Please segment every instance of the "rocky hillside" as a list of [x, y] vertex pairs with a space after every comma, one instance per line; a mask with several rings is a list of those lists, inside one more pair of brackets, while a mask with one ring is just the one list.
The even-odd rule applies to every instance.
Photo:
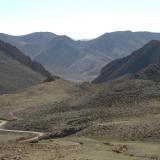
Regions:
[[152, 40], [143, 47], [140, 49], [132, 53], [131, 55], [121, 59], [116, 60], [110, 63], [103, 68], [99, 77], [98, 77], [92, 82], [96, 83], [99, 83], [108, 81], [124, 75], [129, 74], [135, 78], [148, 79], [159, 81], [160, 79], [160, 41]]
[[22, 52], [13, 46], [7, 43], [0, 41], [0, 86], [0, 93], [5, 93], [9, 91], [14, 91], [18, 89], [28, 87], [28, 86], [42, 82], [47, 79], [51, 79], [52, 78], [51, 74], [47, 71], [45, 70], [43, 66], [36, 62], [31, 61], [31, 59], [30, 58], [25, 56]]

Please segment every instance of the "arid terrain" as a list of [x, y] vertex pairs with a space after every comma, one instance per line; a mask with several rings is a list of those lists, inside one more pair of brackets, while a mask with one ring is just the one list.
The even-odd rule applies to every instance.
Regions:
[[78, 83], [71, 82], [50, 74], [43, 66], [27, 57], [19, 50], [7, 43], [1, 42], [0, 51], [1, 78], [0, 83], [0, 160], [94, 160], [160, 160], [160, 90], [160, 41], [152, 40], [141, 48], [130, 55], [124, 58], [119, 59], [109, 63], [102, 70], [99, 76], [92, 83], [88, 82]]
[[[2, 160], [6, 159], [29, 160], [50, 160], [54, 159], [71, 160], [113, 160], [117, 159], [128, 160], [158, 160], [160, 157], [160, 144], [159, 140], [160, 136], [160, 123], [159, 119], [160, 113], [160, 101], [159, 96], [160, 90], [160, 86], [159, 82], [144, 80], [129, 79], [128, 77], [124, 77], [102, 84], [90, 84], [88, 83], [76, 84], [59, 79], [52, 82], [42, 83], [32, 87], [18, 91], [16, 93], [1, 95], [0, 98], [0, 108], [1, 128], [11, 130], [10, 132], [4, 131], [0, 131], [0, 156]], [[12, 132], [12, 130], [27, 131], [27, 133]], [[42, 135], [39, 135], [34, 132], [43, 133]]]
[[0, 160], [160, 160], [160, 29], [160, 21], [158, 20], [160, 16], [160, 0], [135, 0], [133, 1], [125, 0], [12, 0], [0, 0], [0, 88]]

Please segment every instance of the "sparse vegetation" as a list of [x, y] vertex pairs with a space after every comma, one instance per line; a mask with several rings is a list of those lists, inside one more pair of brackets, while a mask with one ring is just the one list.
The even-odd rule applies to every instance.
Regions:
[[[107, 157], [111, 160], [119, 159], [120, 160], [158, 160], [160, 156], [159, 151], [160, 147], [160, 143], [158, 140], [160, 137], [160, 97], [160, 82], [150, 80], [136, 79], [124, 76], [109, 82], [101, 84], [95, 84], [85, 83], [77, 84], [66, 81], [59, 78], [54, 80], [36, 85], [29, 88], [18, 90], [13, 93], [0, 95], [0, 120], [2, 128], [0, 134], [0, 160], [14, 159], [21, 160], [49, 160], [53, 159], [58, 160], [102, 160]], [[5, 130], [5, 134], [3, 128], [11, 130]], [[25, 133], [21, 131], [30, 131]], [[32, 136], [36, 133], [36, 137]], [[17, 131], [19, 129], [21, 133]]]

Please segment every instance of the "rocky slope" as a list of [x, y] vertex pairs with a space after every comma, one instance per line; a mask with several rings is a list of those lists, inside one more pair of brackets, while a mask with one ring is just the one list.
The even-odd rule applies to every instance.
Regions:
[[25, 56], [22, 52], [13, 46], [7, 43], [0, 41], [0, 86], [0, 93], [5, 93], [10, 91], [14, 91], [18, 89], [24, 88], [32, 85], [35, 84], [42, 82], [47, 79], [52, 79], [52, 78], [51, 74], [47, 71], [45, 70], [43, 66], [36, 62], [31, 61], [31, 59], [30, 58]]
[[129, 74], [129, 75], [135, 77], [133, 78], [150, 79], [158, 81], [160, 80], [160, 69], [160, 41], [152, 40], [143, 47], [140, 49], [132, 53], [131, 55], [121, 59], [116, 60], [110, 63], [103, 68], [99, 77], [98, 77], [92, 82], [97, 83], [105, 82], [118, 77]]

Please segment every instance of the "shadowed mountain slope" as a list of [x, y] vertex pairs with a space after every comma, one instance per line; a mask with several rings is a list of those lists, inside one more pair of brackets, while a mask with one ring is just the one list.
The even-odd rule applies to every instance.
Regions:
[[27, 57], [20, 51], [18, 49], [7, 43], [0, 41], [0, 93], [5, 93], [9, 91], [15, 91], [15, 90], [27, 87], [41, 82], [47, 79], [53, 78], [52, 77], [49, 72], [44, 69], [43, 66], [36, 62], [31, 61], [29, 57]]
[[140, 49], [132, 53], [131, 55], [121, 59], [116, 60], [110, 63], [103, 68], [99, 77], [98, 77], [92, 82], [97, 83], [99, 83], [111, 80], [124, 75], [128, 74], [132, 74], [132, 76], [136, 78], [149, 79], [156, 80], [160, 80], [158, 77], [160, 76], [159, 74], [160, 60], [160, 41], [152, 40], [143, 47]]

